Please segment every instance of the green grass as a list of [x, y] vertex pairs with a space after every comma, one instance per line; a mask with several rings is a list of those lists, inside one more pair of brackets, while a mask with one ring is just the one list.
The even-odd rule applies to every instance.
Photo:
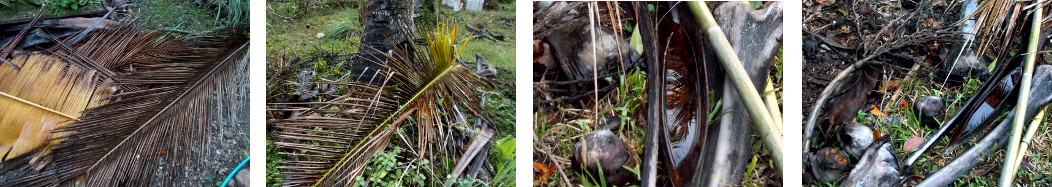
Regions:
[[[359, 14], [357, 9], [346, 7], [334, 7], [325, 9], [315, 9], [304, 15], [295, 17], [285, 18], [277, 16], [268, 15], [267, 26], [267, 53], [269, 57], [284, 56], [299, 56], [303, 57], [328, 53], [329, 54], [350, 54], [357, 51], [357, 47], [354, 43], [358, 38], [352, 37], [347, 39], [331, 37], [316, 37], [321, 33], [328, 36], [329, 25], [337, 24], [341, 22], [350, 22], [354, 25], [360, 25], [357, 20]], [[268, 6], [281, 6], [284, 4], [268, 4]], [[286, 6], [294, 6], [290, 4]]]
[[152, 1], [141, 2], [136, 6], [130, 9], [137, 9], [142, 14], [143, 20], [148, 21], [147, 29], [163, 30], [175, 33], [185, 34], [189, 35], [203, 33], [210, 30], [231, 25], [218, 17], [216, 12], [204, 8], [198, 5], [193, 1], [165, 0], [150, 0]]
[[[360, 32], [362, 23], [358, 23], [359, 11], [348, 3], [341, 5], [335, 5], [304, 11], [302, 15], [285, 15], [277, 13], [268, 13], [267, 51], [268, 57], [293, 56], [309, 56], [326, 53], [333, 54], [349, 54], [357, 51], [356, 44], [358, 37], [333, 37], [333, 35], [343, 35], [343, 32]], [[500, 69], [515, 70], [514, 28], [499, 23], [498, 18], [514, 18], [514, 10], [509, 3], [500, 11], [474, 12], [467, 11], [453, 12], [447, 7], [439, 6], [440, 17], [452, 20], [459, 27], [457, 35], [464, 38], [468, 34], [466, 24], [487, 29], [490, 33], [507, 35], [504, 41], [496, 41], [480, 38], [472, 39], [465, 48], [460, 60], [468, 62], [475, 62], [474, 52], [477, 52], [485, 58], [485, 63], [495, 66]], [[266, 5], [272, 10], [285, 10], [295, 6], [304, 6], [294, 3], [274, 3]], [[415, 20], [418, 27], [426, 27], [435, 20], [426, 20], [422, 17]], [[323, 33], [324, 37], [319, 38], [319, 33]]]
[[266, 151], [267, 149], [266, 158], [267, 167], [266, 170], [266, 184], [270, 186], [279, 186], [284, 180], [278, 173], [280, 170], [277, 169], [278, 165], [274, 163], [286, 160], [286, 158], [282, 155], [278, 154], [280, 151], [274, 144], [273, 140], [268, 135], [266, 141]]
[[[25, 19], [32, 19], [38, 12], [41, 8], [41, 6], [37, 6], [21, 3], [16, 1], [10, 3], [10, 6], [5, 6], [0, 3], [0, 22]], [[43, 7], [48, 9], [48, 12], [44, 15], [46, 17], [66, 15], [89, 12], [98, 11], [102, 11], [101, 1], [95, 0], [82, 2], [85, 4], [73, 9], [52, 5], [44, 3]], [[7, 0], [0, 0], [1, 1], [9, 1]]]
[[[219, 12], [205, 8], [192, 1], [168, 0], [152, 0], [148, 1], [136, 2], [129, 4], [128, 8], [141, 17], [139, 20], [147, 23], [146, 29], [161, 30], [184, 35], [200, 34], [212, 30], [233, 25], [239, 20], [224, 19], [218, 16]], [[13, 20], [30, 19], [39, 11], [41, 7], [19, 3], [15, 3], [10, 6], [0, 6], [0, 22]], [[90, 12], [103, 11], [100, 1], [92, 0], [74, 10], [53, 5], [44, 5], [49, 9], [45, 17], [72, 15]], [[246, 0], [228, 0], [223, 2], [223, 6], [239, 6], [243, 8], [247, 8]], [[243, 13], [241, 18], [249, 17]]]

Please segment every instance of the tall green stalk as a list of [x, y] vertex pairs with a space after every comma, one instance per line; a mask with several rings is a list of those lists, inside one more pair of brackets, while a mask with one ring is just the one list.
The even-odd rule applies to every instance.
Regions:
[[1043, 9], [1042, 3], [1038, 2], [1034, 12], [1034, 16], [1030, 19], [1033, 21], [1027, 51], [1028, 51], [1024, 68], [1024, 72], [1020, 86], [1018, 101], [1016, 107], [1016, 114], [1021, 114], [1014, 117], [1010, 140], [998, 185], [1002, 187], [1008, 187], [1013, 183], [1014, 177], [1018, 169], [1015, 165], [1019, 149], [1020, 140], [1024, 124], [1027, 122], [1025, 117], [1031, 85], [1034, 66], [1039, 39], [1041, 34], [1040, 30]]
[[1044, 109], [1038, 113], [1036, 118], [1032, 120], [1032, 121], [1028, 127], [1026, 133], [1021, 141], [1019, 152], [1015, 159], [1015, 163], [1013, 163], [1013, 167], [1018, 169], [1022, 161], [1025, 156], [1032, 138], [1036, 132], [1040, 127], [1040, 125], [1043, 121], [1044, 115], [1047, 110]]
[[734, 87], [743, 101], [748, 112], [759, 135], [763, 138], [765, 146], [770, 150], [773, 162], [780, 173], [784, 173], [782, 162], [782, 136], [779, 129], [776, 128], [776, 124], [769, 111], [765, 106], [762, 98], [756, 89], [738, 57], [737, 56], [722, 30], [717, 23], [708, 8], [703, 2], [691, 1], [688, 5], [696, 18], [701, 24], [701, 29], [705, 31], [713, 50], [716, 54], [721, 64], [724, 68]]

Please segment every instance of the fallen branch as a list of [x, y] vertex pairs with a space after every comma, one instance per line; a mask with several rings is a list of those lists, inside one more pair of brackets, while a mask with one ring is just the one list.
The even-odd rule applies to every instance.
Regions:
[[883, 111], [887, 111], [892, 108], [898, 106], [898, 102], [902, 89], [902, 84], [907, 84], [913, 80], [913, 79], [916, 75], [921, 65], [921, 63], [915, 63], [910, 69], [906, 76], [900, 83], [893, 94], [890, 101], [889, 102], [882, 110]]

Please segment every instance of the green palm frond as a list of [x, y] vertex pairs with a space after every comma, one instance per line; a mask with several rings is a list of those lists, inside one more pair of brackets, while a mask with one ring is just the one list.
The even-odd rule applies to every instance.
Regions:
[[477, 88], [487, 87], [472, 70], [456, 62], [455, 27], [446, 23], [438, 23], [436, 30], [427, 32], [427, 50], [415, 50], [413, 45], [385, 55], [387, 62], [377, 62], [382, 70], [371, 75], [377, 84], [350, 82], [327, 83], [346, 87], [346, 94], [327, 102], [303, 103], [279, 103], [271, 105], [272, 110], [311, 113], [302, 117], [273, 120], [269, 122], [276, 130], [270, 135], [276, 139], [275, 145], [286, 150], [278, 154], [287, 156], [291, 159], [279, 163], [280, 175], [285, 176], [285, 185], [298, 186], [348, 186], [354, 183], [354, 179], [361, 174], [371, 155], [384, 149], [395, 131], [400, 127], [417, 127], [419, 149], [414, 151], [425, 158], [435, 152], [448, 152], [436, 140], [442, 134], [435, 130], [456, 122], [452, 114], [462, 106], [477, 117], [482, 110], [475, 92]]

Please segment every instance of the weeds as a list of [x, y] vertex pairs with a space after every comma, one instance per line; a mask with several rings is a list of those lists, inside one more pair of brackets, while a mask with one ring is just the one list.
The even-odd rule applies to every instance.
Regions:
[[313, 63], [315, 72], [315, 79], [321, 79], [335, 77], [343, 75], [344, 72], [342, 72], [344, 63], [346, 61], [340, 61], [333, 64], [328, 62], [325, 59], [321, 58]]
[[515, 160], [516, 140], [510, 136], [494, 141], [490, 155], [490, 163], [492, 163], [495, 168], [495, 175], [491, 183], [500, 186], [515, 186]]
[[329, 24], [327, 34], [324, 36], [329, 39], [357, 39], [361, 34], [361, 29], [359, 25], [358, 25], [356, 21], [349, 21], [345, 20], [343, 21], [337, 21]]
[[718, 99], [715, 98], [715, 94], [710, 90], [707, 95], [708, 95], [708, 102], [709, 100], [708, 106], [709, 112], [706, 118], [707, 122], [706, 126], [708, 126], [719, 120], [721, 117], [730, 112], [731, 111], [721, 111], [722, 105], [722, 98]]
[[595, 175], [590, 175], [589, 171], [585, 170], [583, 175], [579, 173], [578, 172], [579, 177], [582, 181], [580, 182], [586, 187], [607, 187], [606, 181], [600, 161], [596, 161], [596, 168], [601, 168], [597, 170], [599, 174]]
[[77, 10], [87, 5], [92, 4], [92, 1], [84, 0], [51, 0], [47, 1], [35, 0], [0, 0], [0, 5], [7, 6], [14, 6], [17, 4], [33, 6], [55, 7], [70, 10]]
[[267, 151], [267, 155], [266, 159], [268, 164], [266, 170], [267, 175], [266, 178], [266, 184], [276, 185], [284, 182], [284, 179], [279, 176], [278, 173], [279, 172], [277, 163], [285, 160], [284, 156], [277, 153], [279, 152], [270, 137], [268, 135], [266, 145]]
[[[430, 166], [429, 161], [425, 159], [421, 160], [413, 160], [406, 162], [399, 161], [399, 158], [405, 159], [399, 155], [403, 152], [400, 147], [394, 147], [393, 151], [385, 151], [374, 154], [365, 170], [365, 175], [358, 177], [354, 186], [402, 186], [402, 184], [409, 184], [422, 185], [425, 181], [424, 173], [419, 171], [420, 168]], [[362, 176], [367, 176], [367, 179]]]

